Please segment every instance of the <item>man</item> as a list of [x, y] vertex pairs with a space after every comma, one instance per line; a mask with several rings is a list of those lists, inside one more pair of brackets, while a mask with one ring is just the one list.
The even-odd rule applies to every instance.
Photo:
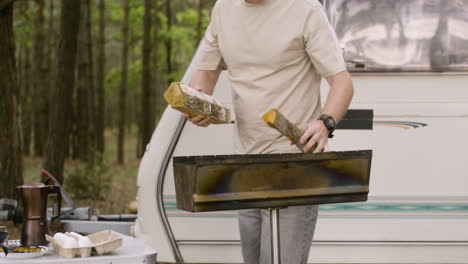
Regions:
[[[292, 122], [304, 128], [305, 133], [301, 139], [306, 153], [316, 144], [316, 153], [324, 150], [336, 124], [346, 112], [353, 95], [353, 87], [333, 30], [329, 24], [321, 4], [316, 0], [218, 0], [213, 10], [212, 18], [201, 47], [202, 56], [198, 68], [189, 85], [207, 94], [212, 94], [221, 70], [227, 69], [231, 83], [233, 103], [236, 117], [235, 138], [235, 151], [240, 154], [291, 153], [300, 151], [275, 130], [267, 126], [261, 118], [264, 113], [272, 108], [276, 108]], [[283, 264], [293, 264], [306, 263], [315, 227], [317, 216], [318, 206], [293, 206], [280, 211], [281, 258]], [[270, 263], [269, 224], [268, 211], [257, 209], [240, 211], [239, 223], [244, 261], [249, 264]], [[323, 110], [320, 101], [320, 81], [324, 76], [331, 87]], [[210, 117], [198, 116], [189, 120], [196, 125], [206, 127], [212, 123]]]

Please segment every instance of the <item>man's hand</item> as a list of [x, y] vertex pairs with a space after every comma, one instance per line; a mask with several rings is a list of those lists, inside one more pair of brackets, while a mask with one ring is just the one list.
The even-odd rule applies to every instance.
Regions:
[[[326, 79], [329, 84], [330, 88], [325, 105], [322, 112], [333, 117], [336, 123], [339, 122], [346, 112], [353, 96], [354, 91], [350, 75], [348, 71], [343, 71], [328, 77]], [[328, 151], [327, 145], [329, 132], [322, 120], [314, 120], [306, 125], [303, 136], [301, 137], [300, 142], [304, 146], [303, 151], [307, 152], [312, 149], [315, 144], [316, 146], [314, 153], [320, 153], [318, 152]]]
[[313, 153], [317, 153], [321, 152], [326, 151], [329, 131], [324, 124], [322, 120], [315, 120], [305, 125], [305, 131], [303, 135], [300, 140], [300, 144], [304, 145], [303, 152], [306, 153], [311, 150], [314, 145], [317, 145]]
[[[222, 70], [216, 70], [212, 71], [206, 70], [197, 70], [189, 84], [190, 87], [206, 94], [212, 95], [217, 81]], [[190, 118], [188, 114], [182, 114], [182, 118], [188, 119], [194, 124], [198, 126], [205, 127], [209, 126], [213, 121], [212, 117], [207, 117], [203, 115], [200, 115]]]
[[[213, 121], [211, 117], [207, 117], [203, 115], [200, 115], [190, 118], [188, 114], [183, 112], [182, 117], [188, 119], [194, 124], [201, 127], [206, 127], [210, 125]], [[204, 92], [202, 91], [204, 90], [198, 87], [192, 87], [196, 90], [200, 92]]]
[[203, 115], [200, 115], [190, 118], [188, 114], [185, 113], [181, 115], [183, 118], [187, 118], [194, 124], [201, 127], [206, 127], [212, 124], [213, 120], [211, 117], [207, 117]]

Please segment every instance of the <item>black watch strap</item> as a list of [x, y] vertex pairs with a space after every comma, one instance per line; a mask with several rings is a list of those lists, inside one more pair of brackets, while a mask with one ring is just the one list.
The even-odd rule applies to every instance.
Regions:
[[334, 131], [336, 126], [336, 123], [333, 117], [326, 114], [322, 114], [318, 119], [318, 120], [322, 120], [325, 126], [329, 132], [328, 138], [333, 138], [334, 135], [333, 134]]

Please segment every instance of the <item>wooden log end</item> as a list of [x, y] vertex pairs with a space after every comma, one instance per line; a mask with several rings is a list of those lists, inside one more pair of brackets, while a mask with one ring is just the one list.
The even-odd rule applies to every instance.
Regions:
[[213, 123], [217, 124], [230, 123], [230, 110], [211, 96], [191, 88], [180, 82], [173, 82], [169, 87], [164, 94], [164, 97], [168, 104], [174, 109], [187, 114], [191, 117], [201, 115], [212, 117], [214, 119]]
[[264, 114], [262, 118], [269, 126], [274, 127], [274, 122], [275, 124], [278, 115], [276, 114], [278, 113], [276, 109], [272, 109], [270, 110]]
[[185, 96], [180, 86], [181, 82], [172, 82], [169, 87], [164, 93], [164, 97], [166, 101], [171, 107], [175, 108], [179, 107], [183, 107], [185, 103]]

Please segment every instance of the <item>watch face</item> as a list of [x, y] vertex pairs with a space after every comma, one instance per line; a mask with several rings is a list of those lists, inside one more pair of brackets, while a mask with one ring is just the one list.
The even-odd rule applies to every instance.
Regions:
[[333, 136], [332, 134], [336, 126], [334, 118], [325, 114], [324, 114], [319, 117], [319, 120], [322, 120], [325, 126], [329, 132], [329, 138], [332, 138]]
[[328, 117], [327, 119], [326, 117], [326, 124], [327, 122], [326, 126], [330, 129], [334, 129], [335, 125], [334, 119], [332, 117]]
[[335, 126], [335, 122], [333, 118], [330, 116], [323, 114], [325, 115], [322, 115], [319, 119], [323, 121], [325, 126], [326, 126], [329, 131], [334, 130]]

